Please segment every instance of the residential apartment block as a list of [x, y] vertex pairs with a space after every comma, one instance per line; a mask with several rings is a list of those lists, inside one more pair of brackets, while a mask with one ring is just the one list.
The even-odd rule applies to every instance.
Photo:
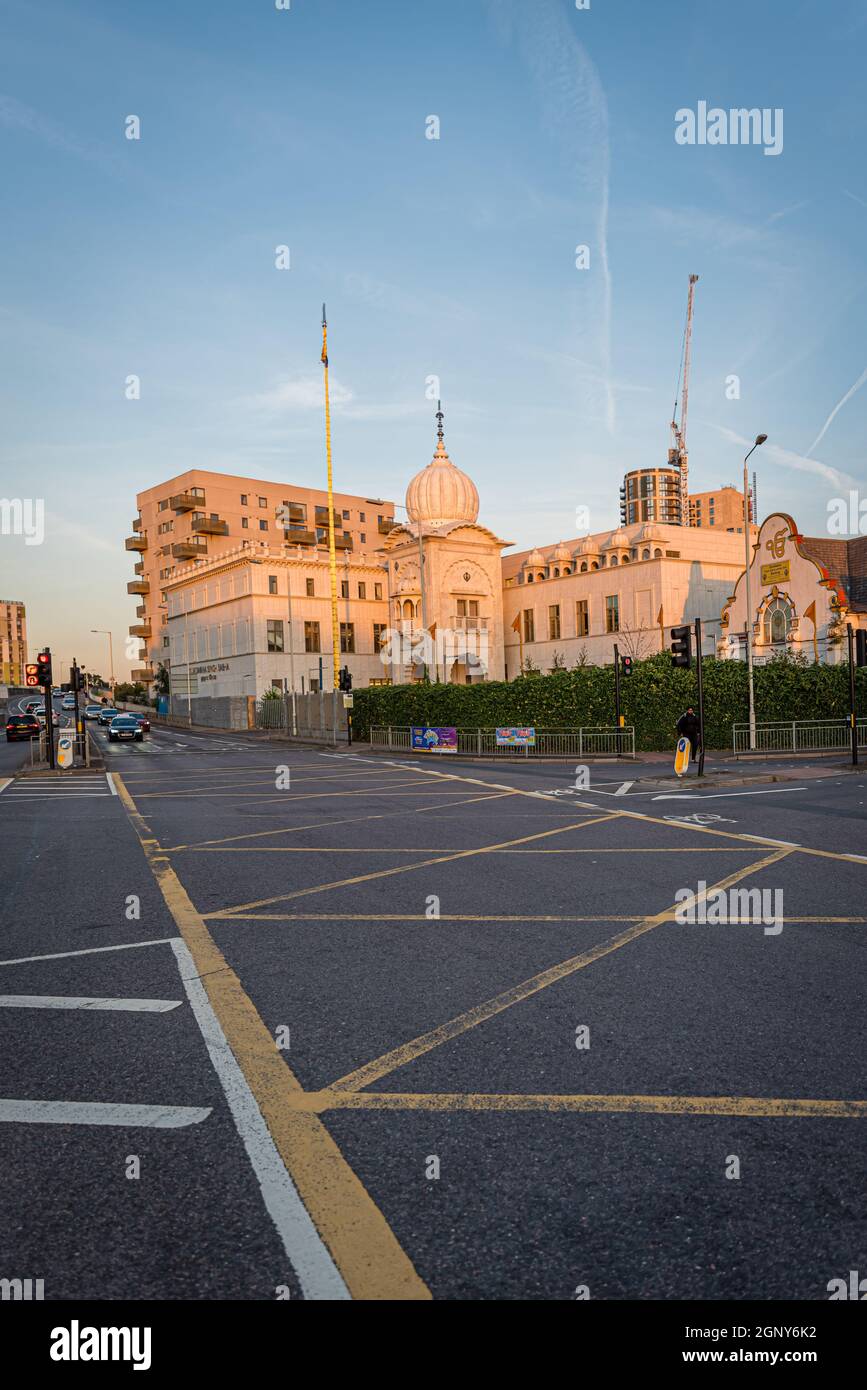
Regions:
[[0, 673], [0, 680], [7, 685], [24, 685], [25, 675], [24, 669], [27, 659], [26, 616], [24, 603], [14, 600], [0, 600]]

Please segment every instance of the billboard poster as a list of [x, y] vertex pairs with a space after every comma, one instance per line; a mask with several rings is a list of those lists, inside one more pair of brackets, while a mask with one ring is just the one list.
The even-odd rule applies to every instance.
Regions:
[[411, 727], [411, 746], [413, 750], [421, 750], [434, 752], [457, 753], [457, 730], [453, 727], [438, 728], [428, 727]]
[[534, 727], [506, 727], [496, 729], [496, 746], [534, 747], [536, 740]]

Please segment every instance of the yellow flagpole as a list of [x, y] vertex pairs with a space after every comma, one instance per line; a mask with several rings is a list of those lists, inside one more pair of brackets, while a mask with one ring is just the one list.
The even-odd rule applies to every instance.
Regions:
[[325, 307], [323, 302], [322, 317], [323, 343], [321, 358], [324, 371], [326, 448], [327, 466], [328, 523], [333, 661], [333, 688], [337, 691], [339, 684], [340, 660], [340, 640], [334, 519], [332, 456], [331, 445], [330, 412], [327, 342], [327, 325]]

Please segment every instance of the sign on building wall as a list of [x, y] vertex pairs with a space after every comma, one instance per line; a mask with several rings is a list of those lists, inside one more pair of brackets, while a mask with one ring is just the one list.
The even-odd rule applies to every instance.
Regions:
[[780, 562], [774, 563], [761, 566], [761, 584], [777, 584], [790, 579], [790, 562], [788, 560]]
[[495, 732], [497, 746], [518, 746], [531, 747], [536, 745], [535, 728], [497, 728]]
[[442, 728], [420, 727], [411, 727], [411, 748], [427, 751], [444, 752], [457, 752], [457, 731], [455, 727]]

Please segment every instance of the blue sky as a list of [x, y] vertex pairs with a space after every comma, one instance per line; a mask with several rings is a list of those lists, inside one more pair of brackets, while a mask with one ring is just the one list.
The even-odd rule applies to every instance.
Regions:
[[[825, 424], [865, 371], [867, 198], [866, 11], [862, 0], [728, 0], [595, 0], [582, 12], [569, 0], [296, 0], [284, 12], [270, 0], [86, 0], [0, 0], [0, 254], [0, 450], [3, 495], [45, 497], [45, 545], [0, 536], [0, 592], [27, 602], [30, 642], [107, 666], [91, 627], [113, 628], [118, 651], [135, 609], [125, 590], [133, 559], [123, 551], [139, 489], [195, 465], [318, 486], [325, 477], [318, 360], [320, 302], [328, 301], [336, 482], [341, 489], [401, 499], [409, 477], [429, 460], [436, 435], [425, 379], [440, 376], [450, 455], [478, 484], [482, 519], [520, 547], [575, 535], [575, 507], [589, 506], [592, 530], [614, 525], [622, 472], [666, 460], [689, 272], [698, 272], [689, 426], [691, 483], [697, 490], [739, 479], [744, 440], [766, 430], [770, 442], [757, 454], [760, 512], [788, 509], [806, 533], [824, 534], [828, 499], [863, 485], [867, 389], [858, 388]], [[756, 146], [678, 146], [675, 111], [698, 105], [783, 109], [784, 151], [774, 158]], [[140, 116], [141, 140], [123, 138], [127, 115]], [[141, 400], [125, 400], [124, 380], [140, 375]], [[291, 270], [275, 270], [274, 249], [290, 246]], [[590, 268], [575, 269], [575, 245], [590, 246]], [[440, 117], [440, 140], [425, 139], [427, 116]], [[740, 377], [740, 399], [726, 398], [726, 377]]]

